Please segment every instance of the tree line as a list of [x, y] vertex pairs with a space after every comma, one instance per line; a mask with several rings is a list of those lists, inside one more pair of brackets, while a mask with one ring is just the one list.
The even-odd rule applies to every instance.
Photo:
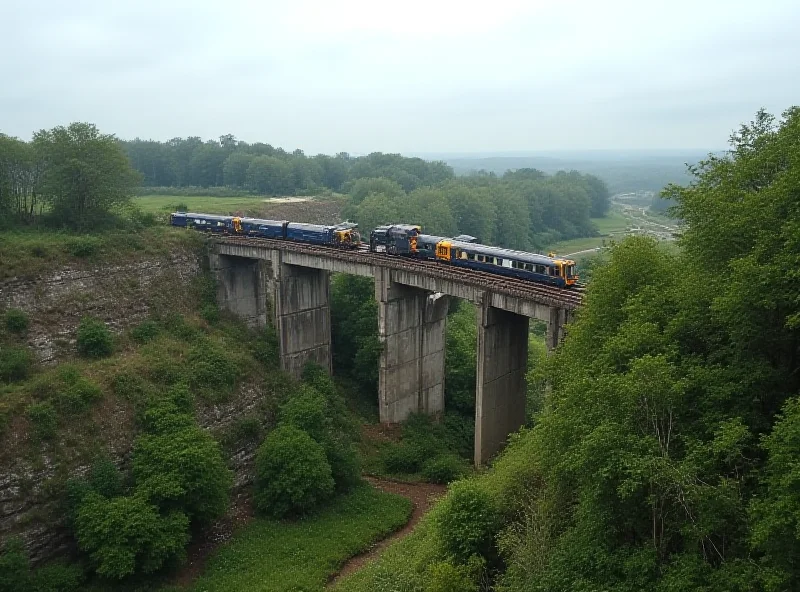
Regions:
[[356, 221], [364, 231], [385, 223], [402, 222], [421, 224], [425, 233], [448, 236], [464, 233], [477, 237], [481, 242], [517, 249], [543, 249], [557, 241], [596, 234], [590, 218], [605, 215], [609, 206], [609, 191], [603, 181], [591, 175], [583, 175], [575, 171], [547, 175], [535, 169], [523, 169], [500, 176], [485, 174], [449, 179], [434, 186], [426, 186], [409, 191], [390, 178], [361, 178], [350, 183], [350, 202], [345, 214]]
[[266, 143], [246, 143], [229, 134], [214, 140], [203, 140], [199, 137], [175, 138], [165, 142], [137, 139], [122, 142], [134, 168], [142, 174], [144, 187], [228, 187], [261, 194], [283, 195], [327, 189], [340, 192], [348, 181], [364, 177], [385, 177], [393, 180], [409, 191], [423, 185], [430, 185], [453, 177], [453, 170], [443, 162], [430, 162], [417, 158], [404, 157], [398, 154], [373, 153], [364, 157], [353, 157], [343, 151], [333, 156], [321, 154], [309, 157], [300, 149], [289, 152]]

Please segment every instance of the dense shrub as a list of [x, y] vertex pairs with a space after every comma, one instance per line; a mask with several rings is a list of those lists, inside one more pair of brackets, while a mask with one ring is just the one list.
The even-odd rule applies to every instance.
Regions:
[[8, 382], [18, 381], [25, 379], [28, 375], [33, 362], [33, 357], [30, 351], [24, 347], [4, 347], [0, 352], [0, 380]]
[[232, 477], [226, 466], [218, 443], [205, 431], [193, 422], [189, 422], [189, 416], [182, 420], [188, 425], [180, 426], [180, 419], [174, 421], [176, 429], [164, 430], [163, 422], [159, 423], [160, 433], [147, 433], [138, 437], [133, 448], [133, 472], [137, 491], [159, 506], [180, 508], [193, 521], [206, 523], [222, 515], [227, 508]]
[[38, 403], [34, 403], [28, 406], [27, 411], [27, 416], [33, 427], [34, 434], [41, 439], [50, 439], [55, 435], [58, 423], [58, 419], [56, 411], [50, 402], [45, 401]]
[[271, 326], [264, 329], [252, 343], [251, 348], [251, 353], [255, 359], [270, 368], [276, 368], [279, 363], [279, 345], [276, 330]]
[[160, 332], [160, 327], [154, 320], [145, 320], [131, 330], [131, 336], [137, 343], [146, 343], [156, 338]]
[[466, 563], [473, 555], [489, 559], [495, 557], [494, 540], [500, 527], [499, 514], [494, 498], [476, 480], [464, 480], [452, 485], [448, 494], [436, 508], [433, 518], [436, 531], [445, 552], [459, 563]]
[[474, 575], [468, 567], [461, 565], [456, 565], [445, 561], [431, 564], [426, 571], [427, 581], [425, 592], [478, 592], [479, 588], [474, 579]]
[[79, 375], [75, 375], [70, 372], [61, 376], [65, 384], [59, 391], [54, 400], [55, 404], [62, 412], [74, 414], [83, 412], [89, 409], [93, 403], [101, 399], [103, 395], [102, 391], [99, 386], [87, 379]]
[[19, 538], [14, 537], [8, 540], [0, 553], [0, 592], [13, 592], [29, 590], [29, 563], [22, 542]]
[[219, 311], [216, 305], [212, 304], [204, 304], [201, 308], [200, 312], [200, 316], [209, 323], [212, 324], [216, 323], [219, 319]]
[[90, 317], [84, 317], [81, 321], [77, 333], [77, 347], [78, 351], [82, 356], [90, 358], [100, 358], [111, 354], [113, 350], [113, 338], [110, 332], [106, 326], [101, 320]]
[[22, 542], [19, 538], [13, 537], [7, 541], [4, 547], [0, 551], [0, 592], [78, 592], [83, 579], [82, 571], [78, 566], [55, 563], [40, 567], [34, 571], [31, 570]]
[[4, 323], [7, 330], [16, 334], [21, 334], [28, 330], [29, 323], [29, 319], [26, 313], [20, 309], [7, 309], [4, 315]]
[[189, 369], [188, 373], [190, 385], [193, 389], [214, 400], [221, 400], [230, 393], [235, 385], [237, 377], [237, 368], [235, 363], [220, 345], [210, 341], [204, 340], [193, 347], [189, 354], [188, 361]]
[[90, 470], [88, 483], [92, 490], [107, 498], [114, 497], [122, 493], [122, 475], [115, 463], [106, 458], [101, 458], [94, 462]]
[[130, 496], [107, 499], [91, 491], [82, 501], [75, 521], [76, 537], [80, 548], [88, 554], [98, 574], [108, 578], [121, 579], [136, 573], [151, 573], [162, 567], [166, 561], [181, 554], [189, 538], [188, 530], [189, 520], [185, 514], [176, 510], [169, 511], [164, 515], [160, 514], [157, 507], [140, 496]]
[[393, 474], [409, 474], [418, 472], [421, 468], [423, 463], [427, 457], [425, 449], [417, 443], [410, 440], [405, 440], [397, 444], [393, 443], [388, 445], [384, 450], [382, 454], [382, 463], [386, 472]]
[[259, 511], [278, 517], [290, 514], [304, 514], [332, 495], [334, 488], [334, 480], [323, 447], [302, 430], [289, 424], [277, 428], [267, 437], [259, 449], [256, 460], [255, 503]]
[[425, 460], [422, 466], [421, 473], [424, 479], [429, 482], [434, 483], [446, 484], [456, 480], [465, 474], [466, 469], [464, 460], [453, 454], [444, 454]]
[[[281, 406], [280, 415], [281, 424], [294, 426], [306, 432], [323, 447], [338, 490], [343, 491], [347, 490], [359, 482], [361, 469], [357, 453], [346, 430], [338, 429], [337, 413], [343, 413], [313, 386], [304, 385]], [[317, 385], [327, 389], [326, 383], [318, 379]], [[332, 388], [327, 394], [332, 397], [338, 396]]]

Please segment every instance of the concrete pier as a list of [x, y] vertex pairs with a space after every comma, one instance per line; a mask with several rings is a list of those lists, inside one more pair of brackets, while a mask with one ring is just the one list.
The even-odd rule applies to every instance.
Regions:
[[378, 323], [380, 340], [382, 347], [379, 365], [379, 413], [381, 422], [394, 423], [404, 421], [413, 411], [436, 415], [444, 410], [445, 329], [449, 298], [441, 294], [436, 294], [402, 285], [392, 281], [390, 270], [380, 270], [376, 273], [375, 292], [379, 307]]
[[209, 257], [210, 270], [216, 281], [216, 294], [219, 307], [232, 313], [243, 319], [251, 328], [264, 328], [267, 323], [267, 273], [268, 266], [263, 259], [254, 259], [222, 255], [210, 252]]
[[329, 297], [329, 273], [317, 269], [281, 264], [274, 268], [274, 308], [275, 324], [279, 338], [281, 368], [295, 378], [299, 378], [305, 365], [310, 362], [316, 363], [331, 372], [332, 359], [331, 354], [331, 327]]
[[562, 308], [552, 307], [549, 310], [549, 317], [547, 322], [546, 345], [548, 352], [553, 351], [560, 344], [564, 337], [565, 332], [564, 327], [568, 319], [568, 314], [566, 310]]
[[528, 337], [529, 321], [528, 317], [492, 307], [487, 302], [478, 308], [476, 408], [474, 461], [476, 466], [482, 465], [503, 448], [509, 435], [525, 423], [526, 398], [526, 383], [525, 378], [528, 353]]

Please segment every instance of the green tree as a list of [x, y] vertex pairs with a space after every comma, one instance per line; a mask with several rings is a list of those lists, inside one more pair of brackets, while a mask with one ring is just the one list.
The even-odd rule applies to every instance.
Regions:
[[233, 151], [226, 159], [223, 164], [223, 177], [225, 186], [241, 188], [245, 187], [247, 182], [247, 172], [252, 161], [255, 157], [254, 155], [240, 151]]
[[151, 573], [161, 568], [168, 559], [181, 555], [189, 539], [188, 529], [189, 521], [186, 515], [177, 510], [169, 511], [165, 516], [159, 513], [158, 508], [139, 496], [130, 496], [107, 499], [96, 493], [90, 491], [81, 504], [75, 521], [76, 535], [80, 548], [88, 554], [98, 574], [111, 579], [121, 579], [137, 573]]
[[231, 473], [226, 467], [219, 445], [212, 436], [187, 418], [185, 425], [142, 435], [137, 438], [133, 451], [133, 473], [136, 483], [136, 490], [159, 507], [180, 509], [192, 521], [207, 523], [223, 514], [227, 508], [229, 491], [232, 481]]
[[95, 126], [87, 123], [74, 123], [66, 127], [60, 126], [34, 134], [33, 145], [44, 167], [39, 189], [41, 196], [50, 206], [55, 219], [70, 227], [82, 229], [97, 223], [114, 208], [128, 202], [141, 181], [140, 175], [132, 168], [129, 160], [118, 140], [112, 135], [101, 134]]
[[262, 512], [281, 517], [290, 514], [304, 514], [332, 495], [334, 488], [334, 480], [323, 447], [304, 431], [292, 425], [283, 425], [271, 432], [258, 450], [256, 461], [255, 498], [256, 507]]
[[284, 194], [292, 192], [294, 188], [291, 168], [282, 160], [276, 157], [266, 156], [258, 156], [253, 159], [248, 167], [246, 176], [248, 189], [264, 194]]
[[381, 194], [393, 199], [400, 198], [405, 196], [405, 191], [398, 183], [392, 180], [384, 178], [361, 178], [353, 182], [350, 188], [349, 192], [352, 204], [357, 205], [364, 201], [364, 199], [373, 194]]

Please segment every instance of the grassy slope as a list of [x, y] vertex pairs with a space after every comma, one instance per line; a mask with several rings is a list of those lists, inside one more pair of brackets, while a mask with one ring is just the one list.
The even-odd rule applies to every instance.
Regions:
[[118, 264], [137, 258], [165, 255], [179, 247], [196, 247], [203, 240], [199, 233], [188, 233], [160, 225], [135, 231], [112, 231], [82, 236], [69, 233], [28, 229], [0, 232], [0, 280], [18, 276], [32, 276], [70, 264], [83, 262], [96, 263], [102, 262]]
[[197, 592], [230, 592], [244, 590], [252, 592], [310, 591], [323, 589], [327, 581], [347, 559], [367, 549], [370, 545], [406, 523], [411, 513], [411, 502], [404, 498], [362, 486], [349, 494], [338, 498], [316, 515], [296, 522], [283, 522], [267, 519], [257, 519], [235, 535], [230, 543], [219, 550], [211, 559], [205, 572], [190, 590]]

